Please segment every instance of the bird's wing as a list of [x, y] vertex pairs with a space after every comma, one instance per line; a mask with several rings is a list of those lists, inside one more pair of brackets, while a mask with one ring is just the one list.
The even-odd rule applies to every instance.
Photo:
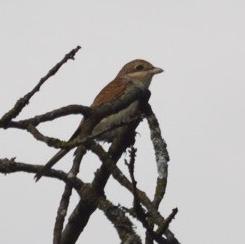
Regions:
[[[120, 78], [116, 78], [104, 87], [96, 97], [94, 100], [94, 101], [91, 106], [92, 107], [98, 107], [106, 103], [111, 102], [119, 97], [124, 94], [127, 84], [128, 81], [124, 79]], [[74, 139], [78, 136], [81, 131], [81, 126], [83, 122], [83, 120], [82, 120], [78, 127], [71, 137], [70, 136], [69, 141], [73, 140]]]
[[96, 97], [94, 101], [91, 106], [92, 107], [97, 107], [109, 102], [111, 102], [119, 97], [124, 94], [125, 91], [128, 83], [128, 80], [121, 78], [118, 77], [104, 87]]

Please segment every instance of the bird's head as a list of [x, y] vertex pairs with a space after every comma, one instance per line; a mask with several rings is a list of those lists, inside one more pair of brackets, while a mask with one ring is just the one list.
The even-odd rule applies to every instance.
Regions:
[[131, 80], [139, 85], [143, 85], [144, 86], [149, 87], [151, 81], [153, 76], [156, 74], [162, 73], [164, 71], [160, 68], [154, 67], [152, 64], [144, 60], [140, 59], [137, 59], [130, 62], [123, 66], [123, 67], [118, 74], [117, 77], [124, 77]]

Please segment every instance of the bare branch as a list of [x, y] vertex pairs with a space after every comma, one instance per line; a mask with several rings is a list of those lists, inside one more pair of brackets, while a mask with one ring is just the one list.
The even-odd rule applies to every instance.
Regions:
[[[162, 179], [158, 177], [157, 180], [156, 188], [155, 190], [154, 199], [152, 203], [156, 210], [158, 209], [161, 202], [165, 194], [167, 183], [166, 179], [164, 178], [162, 178]], [[153, 244], [153, 240], [149, 232], [147, 230], [146, 233], [146, 239], [145, 244]], [[154, 227], [154, 222], [152, 218], [150, 216], [148, 220], [153, 231]]]
[[68, 222], [65, 227], [62, 233], [61, 242], [61, 244], [74, 244], [85, 227], [86, 226], [91, 215], [96, 209], [97, 208], [100, 196], [88, 185], [88, 187], [84, 187], [80, 193], [81, 199], [77, 205], [68, 219]]
[[168, 229], [169, 225], [174, 218], [178, 212], [178, 210], [179, 209], [175, 208], [171, 211], [173, 212], [165, 219], [164, 223], [160, 226], [159, 225], [159, 229], [155, 232], [160, 235], [161, 235]]
[[[69, 204], [70, 199], [72, 192], [72, 185], [68, 184], [66, 184], [60, 202], [58, 209], [55, 223], [53, 235], [53, 244], [60, 244], [62, 231], [65, 218]], [[84, 147], [80, 146], [79, 151], [78, 149], [75, 157], [76, 158], [74, 158], [72, 167], [68, 174], [69, 178], [74, 178], [79, 172], [80, 164], [82, 159], [86, 152], [86, 150]]]
[[157, 180], [155, 192], [153, 203], [156, 209], [158, 209], [159, 206], [165, 194], [167, 183], [166, 179], [162, 179], [158, 177]]
[[78, 46], [76, 48], [72, 50], [64, 56], [64, 58], [59, 62], [52, 68], [51, 68], [45, 76], [41, 78], [36, 86], [28, 93], [23, 97], [19, 99], [11, 110], [5, 114], [4, 114], [0, 120], [0, 127], [6, 127], [9, 122], [14, 118], [16, 118], [25, 106], [27, 105], [34, 94], [39, 91], [39, 90], [44, 83], [46, 81], [52, 76], [56, 74], [56, 73], [60, 68], [63, 64], [64, 64], [70, 59], [74, 60], [75, 55], [79, 50], [82, 47]]
[[[17, 162], [16, 163], [15, 158], [11, 159], [4, 158], [6, 159], [0, 159], [0, 173], [6, 174], [18, 172], [35, 173], [39, 172], [43, 167], [43, 166]], [[67, 174], [60, 170], [55, 170], [51, 169], [46, 172], [45, 172], [44, 176], [58, 179], [73, 186], [78, 192], [79, 194], [81, 188], [84, 184], [80, 179], [76, 178], [70, 178]]]
[[65, 145], [69, 143], [70, 142], [63, 141], [59, 139], [51, 137], [45, 136], [35, 127], [31, 124], [29, 124], [26, 129], [27, 129], [28, 133], [29, 131], [33, 136], [33, 137], [39, 141], [45, 142], [48, 146], [51, 146], [57, 148], [62, 148], [63, 150], [64, 146], [62, 145]]
[[[108, 152], [108, 155], [100, 168], [96, 171], [94, 179], [92, 183], [92, 185], [97, 191], [102, 192], [103, 192], [105, 186], [112, 172], [114, 167], [121, 156], [122, 154], [127, 148], [135, 143], [135, 130], [133, 129], [128, 128], [128, 131], [123, 135], [117, 138], [115, 138]], [[136, 124], [129, 125], [132, 127], [130, 128], [136, 128], [138, 124], [136, 121]]]
[[132, 147], [131, 146], [130, 155], [130, 161], [129, 163], [125, 162], [128, 167], [129, 172], [132, 183], [133, 189], [133, 193], [134, 199], [133, 203], [134, 211], [138, 220], [140, 221], [151, 237], [153, 239], [158, 243], [162, 244], [166, 244], [167, 242], [167, 240], [165, 239], [160, 235], [153, 231], [152, 227], [149, 224], [147, 220], [147, 215], [144, 210], [138, 198], [137, 183], [134, 176], [134, 168], [136, 153], [136, 149]]
[[67, 105], [69, 106], [62, 107], [46, 113], [44, 114], [38, 115], [32, 118], [27, 119], [18, 121], [10, 121], [6, 127], [7, 128], [11, 128], [26, 129], [29, 124], [32, 124], [33, 126], [37, 126], [41, 123], [54, 120], [55, 119], [65, 116], [73, 114], [81, 114], [85, 117], [88, 117], [91, 113], [92, 109], [89, 107], [84, 106], [80, 105]]
[[167, 145], [161, 135], [161, 132], [158, 121], [149, 104], [146, 104], [145, 109], [145, 114], [147, 119], [151, 134], [151, 138], [155, 152], [155, 156], [156, 158], [158, 171], [159, 177], [160, 179], [165, 178], [163, 179], [167, 180], [168, 167], [169, 155], [167, 149]]
[[[164, 222], [165, 224], [165, 220], [157, 210], [154, 205], [145, 193], [145, 192], [137, 188], [137, 192], [138, 198], [142, 204], [146, 207], [148, 211], [148, 215], [152, 217], [153, 222], [159, 226], [161, 226]], [[132, 184], [117, 166], [116, 165], [113, 169], [112, 175], [119, 183], [119, 184], [123, 186], [131, 192], [133, 193], [133, 188]], [[167, 238], [169, 244], [179, 244], [179, 242], [175, 237], [173, 233], [168, 229], [166, 229], [165, 233], [164, 233]], [[102, 157], [99, 158], [102, 159]]]
[[[165, 194], [167, 184], [168, 168], [169, 155], [167, 149], [167, 145], [161, 135], [161, 132], [158, 121], [155, 115], [152, 110], [151, 106], [148, 103], [145, 107], [145, 112], [151, 134], [151, 138], [155, 151], [155, 155], [157, 163], [158, 173], [159, 176], [157, 180], [156, 186], [153, 203], [153, 204], [157, 210]], [[146, 233], [146, 242], [150, 244], [152, 243], [151, 238], [149, 235], [148, 230]], [[154, 224], [152, 222], [151, 224], [152, 229], [154, 228]], [[151, 223], [153, 218], [148, 218]]]
[[121, 207], [113, 205], [109, 200], [104, 197], [101, 197], [99, 203], [98, 208], [102, 210], [105, 214], [106, 216], [112, 223], [116, 229], [121, 240], [121, 243], [128, 244], [140, 244], [142, 243], [139, 236], [135, 233], [132, 222], [130, 220], [125, 214]]
[[[129, 146], [129, 143], [132, 143], [134, 139], [134, 134], [130, 135], [127, 131], [127, 138], [123, 135], [114, 140], [109, 150], [108, 155], [109, 153], [108, 159], [109, 159], [107, 163], [102, 165], [96, 173], [93, 182], [92, 180], [91, 188], [81, 191], [81, 199], [69, 218], [66, 226], [62, 234], [61, 244], [71, 244], [75, 243], [80, 234], [83, 230], [87, 223], [91, 215], [96, 209], [98, 205], [98, 201], [100, 197], [104, 195], [104, 188], [109, 178], [111, 173], [111, 169], [117, 162], [125, 150], [125, 148]], [[132, 126], [129, 130], [133, 129]]]
[[[90, 145], [89, 149], [98, 156], [101, 161], [109, 167], [111, 167], [112, 173], [113, 178], [118, 181], [121, 186], [123, 186], [132, 193], [133, 193], [133, 188], [132, 184], [122, 172], [116, 165], [110, 164], [108, 163], [110, 159], [109, 159], [107, 154], [102, 147], [98, 144], [94, 142], [91, 142]], [[137, 188], [137, 192], [138, 198], [143, 205], [147, 208], [149, 216], [152, 216], [153, 222], [159, 226], [161, 226], [165, 221], [165, 220], [160, 214], [157, 210], [154, 205], [144, 192]], [[167, 229], [165, 232], [165, 234], [169, 242], [170, 243], [175, 244], [179, 244], [178, 240], [176, 239], [174, 235], [171, 231]]]

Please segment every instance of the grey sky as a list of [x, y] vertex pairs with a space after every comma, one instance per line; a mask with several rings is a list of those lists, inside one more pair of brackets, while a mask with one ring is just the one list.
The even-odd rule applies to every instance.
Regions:
[[[244, 243], [244, 207], [245, 203], [244, 190], [244, 133], [245, 115], [244, 90], [245, 32], [244, 1], [193, 0], [117, 1], [12, 1], [0, 0], [0, 27], [1, 31], [0, 60], [0, 80], [1, 114], [7, 111], [19, 97], [23, 95], [35, 85], [40, 77], [68, 51], [79, 43], [83, 48], [77, 56], [75, 62], [69, 61], [55, 77], [49, 80], [22, 113], [20, 117], [25, 118], [73, 103], [89, 105], [96, 94], [106, 83], [113, 79], [122, 65], [134, 58], [143, 58], [166, 70], [166, 72], [154, 78], [151, 88], [152, 93], [151, 104], [159, 119], [164, 136], [167, 141], [171, 159], [169, 170], [169, 179], [166, 197], [161, 207], [161, 211], [167, 214], [175, 207], [179, 207], [179, 212], [171, 227], [181, 242], [191, 244]], [[36, 185], [31, 175], [17, 174], [6, 176], [0, 175], [0, 193], [1, 197], [0, 212], [0, 243], [8, 244], [19, 243], [51, 243], [54, 220], [63, 185], [53, 180], [43, 179]], [[0, 130], [0, 158], [17, 156], [17, 160], [33, 163], [45, 163], [56, 151], [36, 141], [29, 135], [24, 132], [15, 130]], [[144, 122], [138, 130], [140, 134], [137, 139], [138, 155], [136, 174], [140, 187], [151, 193], [154, 187], [156, 175], [156, 166], [147, 128]], [[78, 243], [118, 243], [117, 233], [98, 210], [92, 217], [86, 230], [80, 238]], [[80, 120], [78, 116], [55, 121], [40, 127], [45, 134], [66, 138], [73, 132]], [[115, 202], [131, 203], [131, 196], [111, 180], [106, 189], [110, 198]], [[96, 168], [99, 164], [96, 158], [91, 156], [86, 157], [81, 170], [82, 177], [86, 180], [91, 179]], [[57, 166], [68, 170], [71, 154]], [[77, 197], [74, 193], [72, 206], [76, 205]], [[92, 230], [95, 226], [99, 233], [95, 236]], [[118, 165], [126, 172], [122, 160]]]

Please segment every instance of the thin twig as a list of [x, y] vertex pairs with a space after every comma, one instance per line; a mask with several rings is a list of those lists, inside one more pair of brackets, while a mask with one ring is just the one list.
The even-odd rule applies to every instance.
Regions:
[[[133, 193], [133, 188], [132, 184], [117, 166], [113, 164], [114, 163], [109, 161], [113, 159], [108, 158], [108, 154], [105, 151], [98, 143], [92, 142], [91, 141], [89, 148], [94, 154], [98, 156], [101, 161], [104, 164], [112, 171], [112, 175], [114, 179], [118, 181], [120, 185], [124, 187], [128, 190]], [[148, 197], [143, 191], [138, 188], [137, 189], [137, 194], [140, 201], [147, 209], [149, 217], [151, 215], [153, 222], [159, 226], [161, 226], [164, 222], [165, 220], [161, 215], [156, 209], [154, 205]], [[179, 244], [178, 240], [177, 240], [172, 232], [168, 229], [165, 232], [165, 234], [168, 239], [169, 243], [178, 244]]]
[[166, 244], [167, 242], [167, 240], [165, 239], [160, 235], [153, 231], [152, 227], [149, 224], [147, 220], [147, 215], [142, 207], [138, 197], [137, 185], [137, 181], [135, 180], [134, 173], [134, 168], [136, 153], [136, 149], [132, 147], [131, 146], [130, 155], [130, 161], [128, 164], [126, 160], [125, 162], [128, 167], [129, 172], [132, 183], [133, 189], [133, 194], [134, 198], [133, 205], [134, 209], [137, 219], [141, 222], [144, 227], [148, 232], [152, 239], [153, 239], [158, 243], [162, 244]]
[[56, 148], [60, 148], [65, 149], [63, 145], [65, 145], [69, 143], [69, 142], [64, 141], [57, 138], [56, 138], [45, 136], [34, 126], [31, 124], [29, 124], [26, 129], [27, 129], [28, 132], [32, 134], [34, 138], [47, 144], [48, 146]]
[[174, 208], [172, 211], [172, 213], [165, 219], [164, 223], [160, 226], [159, 225], [159, 229], [155, 232], [158, 233], [160, 235], [164, 234], [164, 232], [168, 229], [169, 225], [174, 218], [178, 212], [178, 208]]
[[0, 127], [5, 127], [12, 119], [16, 118], [25, 106], [27, 105], [34, 94], [39, 91], [39, 90], [44, 83], [46, 81], [52, 76], [56, 74], [56, 73], [60, 68], [63, 64], [64, 64], [70, 59], [74, 60], [75, 55], [79, 50], [82, 47], [78, 46], [65, 55], [63, 59], [59, 62], [52, 68], [51, 68], [45, 76], [41, 78], [36, 86], [28, 93], [23, 97], [19, 99], [11, 110], [4, 114], [0, 120]]
[[[65, 218], [69, 204], [70, 199], [72, 192], [72, 185], [68, 184], [66, 184], [62, 195], [58, 209], [53, 233], [53, 244], [60, 244], [63, 227]], [[69, 179], [70, 178], [74, 178], [79, 172], [80, 164], [83, 157], [86, 152], [85, 148], [81, 146], [77, 152], [75, 158], [74, 158], [72, 167], [68, 174]]]
[[80, 105], [67, 105], [69, 106], [62, 107], [51, 111], [44, 114], [38, 115], [32, 118], [27, 119], [23, 120], [15, 121], [10, 121], [7, 126], [7, 128], [11, 128], [26, 129], [29, 124], [32, 124], [33, 126], [37, 126], [41, 123], [54, 120], [54, 119], [61, 118], [61, 117], [73, 114], [81, 114], [85, 117], [87, 117], [91, 114], [92, 110], [90, 107], [88, 107]]
[[[15, 158], [11, 159], [3, 158], [5, 159], [0, 159], [0, 173], [6, 174], [18, 172], [35, 173], [39, 172], [43, 167], [42, 165], [30, 164], [23, 163], [17, 162], [16, 163]], [[52, 178], [55, 178], [60, 180], [71, 185], [80, 193], [81, 188], [84, 184], [80, 179], [76, 178], [69, 178], [68, 174], [67, 174], [60, 170], [55, 170], [51, 169], [46, 172], [45, 172], [44, 176]]]
[[[165, 194], [167, 182], [165, 178], [159, 178], [158, 176], [155, 191], [154, 198], [152, 202], [153, 205], [156, 210], [158, 210], [160, 204]], [[148, 230], [146, 230], [145, 244], [153, 244], [153, 240]], [[152, 230], [154, 229], [154, 222], [151, 216], [148, 218], [149, 224]]]
[[[91, 141], [89, 149], [94, 153], [94, 154], [98, 156], [102, 163], [107, 165], [107, 167], [111, 167], [112, 175], [113, 176], [115, 180], [117, 180], [120, 185], [124, 187], [128, 190], [133, 193], [133, 188], [132, 184], [117, 166], [112, 163], [113, 162], [109, 163], [111, 159], [107, 157], [109, 156], [108, 155], [105, 151], [98, 143], [92, 142]], [[140, 201], [143, 205], [147, 208], [149, 216], [153, 216], [152, 217], [153, 222], [159, 226], [160, 226], [166, 221], [156, 209], [154, 205], [148, 197], [143, 191], [138, 188], [137, 189], [137, 194]], [[172, 232], [168, 229], [164, 232], [169, 242], [175, 244], [179, 244], [178, 240], [177, 240]]]
[[[144, 191], [143, 191], [138, 188], [137, 189], [137, 194], [138, 198], [140, 201], [146, 208], [148, 212], [148, 217], [151, 216], [154, 223], [160, 226], [165, 222], [165, 220], [157, 210], [154, 205]], [[117, 166], [113, 167], [112, 175], [116, 181], [117, 180], [119, 184], [127, 189], [131, 192], [133, 193], [133, 188], [132, 184]], [[167, 238], [168, 242], [172, 244], [179, 244], [179, 242], [174, 235], [169, 229], [166, 229], [165, 233], [164, 233]], [[102, 155], [102, 150], [95, 150], [95, 147], [93, 151], [94, 152], [98, 155], [100, 152]], [[105, 155], [104, 153], [100, 158], [101, 159], [106, 156]]]

